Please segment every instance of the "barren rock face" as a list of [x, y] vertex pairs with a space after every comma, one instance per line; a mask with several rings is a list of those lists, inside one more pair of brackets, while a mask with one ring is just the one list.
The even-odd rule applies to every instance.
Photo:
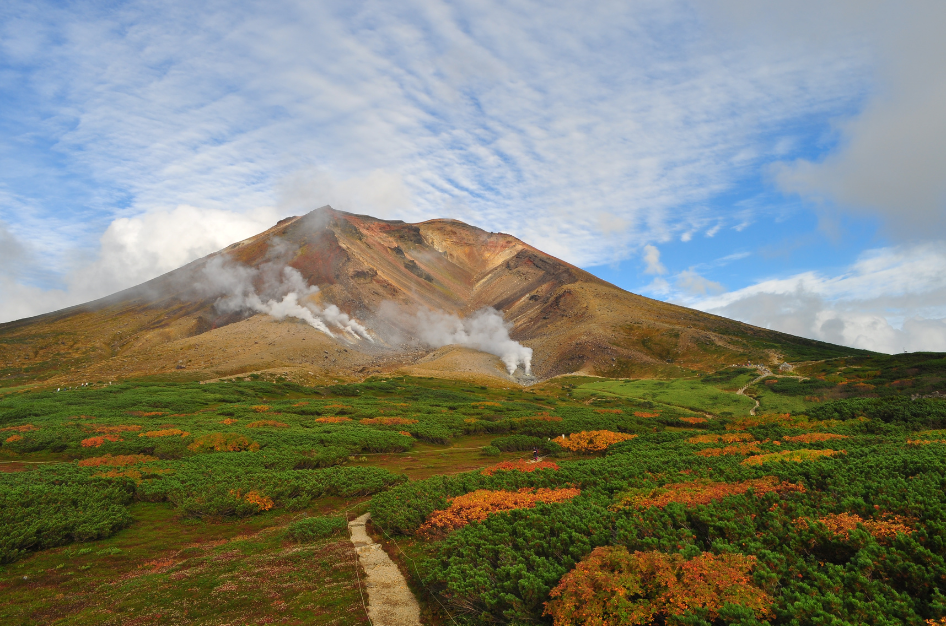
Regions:
[[[404, 313], [424, 309], [464, 318], [487, 306], [498, 310], [510, 327], [509, 337], [533, 350], [532, 369], [538, 379], [576, 371], [605, 376], [656, 375], [679, 369], [711, 371], [734, 362], [765, 362], [777, 355], [807, 352], [840, 353], [840, 348], [758, 328], [626, 292], [506, 234], [487, 232], [452, 219], [410, 224], [339, 212], [327, 206], [300, 217], [288, 218], [267, 231], [151, 281], [95, 302], [0, 326], [0, 377], [10, 380], [102, 380], [173, 372], [201, 379], [261, 372], [312, 382], [323, 379], [350, 378], [407, 370], [448, 377], [523, 380], [509, 375], [497, 356], [460, 351], [423, 360], [439, 347], [419, 342], [415, 326], [405, 322]], [[293, 285], [302, 285], [304, 304], [320, 314], [332, 336], [291, 315], [279, 318], [280, 304]], [[347, 320], [367, 329], [368, 340], [342, 328], [337, 320]], [[256, 295], [259, 307], [246, 304]]]

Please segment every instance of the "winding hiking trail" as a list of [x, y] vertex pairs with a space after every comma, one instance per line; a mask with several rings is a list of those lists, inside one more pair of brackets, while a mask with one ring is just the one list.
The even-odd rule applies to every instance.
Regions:
[[[736, 395], [745, 395], [745, 391], [751, 386], [773, 374], [767, 368], [764, 370], [759, 370], [764, 372], [759, 376], [741, 388], [736, 393]], [[755, 406], [750, 410], [749, 414], [755, 417], [757, 409], [761, 406], [758, 399], [747, 396], [755, 402]]]
[[368, 616], [373, 626], [421, 626], [419, 606], [400, 571], [381, 546], [373, 541], [366, 531], [366, 524], [370, 516], [369, 512], [348, 523], [352, 542], [360, 563], [366, 574], [365, 586], [368, 594]]

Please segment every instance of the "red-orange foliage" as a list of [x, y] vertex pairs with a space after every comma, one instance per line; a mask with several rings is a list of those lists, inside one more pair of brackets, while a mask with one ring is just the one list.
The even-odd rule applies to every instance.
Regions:
[[310, 403], [307, 401], [300, 401], [302, 402], [298, 402], [292, 405], [294, 407], [299, 407], [308, 405]]
[[369, 418], [360, 420], [360, 424], [389, 425], [409, 425], [418, 423], [418, 420], [398, 417], [377, 417], [375, 418]]
[[643, 412], [639, 411], [634, 413], [635, 416], [643, 418], [648, 418], [659, 417], [660, 413], [650, 412]]
[[549, 461], [532, 462], [521, 459], [511, 461], [505, 461], [501, 462], [496, 465], [486, 468], [481, 472], [485, 475], [492, 475], [499, 471], [509, 471], [532, 472], [541, 469], [549, 469], [556, 470], [560, 469], [556, 463]]
[[31, 424], [25, 424], [27, 425], [13, 426], [0, 428], [0, 432], [30, 432], [39, 430], [39, 428]]
[[451, 499], [449, 509], [432, 512], [428, 520], [418, 531], [423, 535], [430, 535], [460, 528], [474, 521], [483, 521], [491, 514], [504, 511], [535, 507], [537, 503], [560, 502], [571, 499], [580, 494], [580, 490], [575, 488], [551, 489], [541, 488], [536, 490], [524, 488], [517, 491], [494, 491], [482, 489]]
[[946, 444], [946, 440], [914, 440], [908, 439], [906, 443], [911, 446], [915, 446], [928, 445], [936, 443], [941, 444]]
[[757, 496], [769, 493], [804, 492], [804, 487], [799, 484], [783, 482], [772, 476], [732, 483], [700, 480], [668, 484], [660, 488], [645, 490], [633, 490], [622, 494], [620, 501], [610, 507], [613, 511], [631, 507], [641, 509], [652, 507], [664, 508], [671, 503], [679, 503], [688, 506], [702, 505], [731, 496], [742, 495], [751, 489]]
[[15, 434], [10, 436], [4, 441], [7, 443], [11, 443], [22, 440], [23, 438], [21, 435]]
[[320, 417], [315, 419], [316, 422], [325, 423], [339, 423], [348, 422], [352, 421], [351, 418], [345, 417], [328, 416], [326, 417]]
[[796, 436], [786, 436], [782, 439], [786, 441], [805, 443], [809, 443], [826, 441], [840, 439], [849, 438], [848, 436], [844, 435], [829, 433], [806, 433]]
[[679, 420], [692, 425], [700, 424], [708, 422], [708, 419], [703, 417], [684, 417]]
[[733, 604], [748, 608], [758, 617], [766, 616], [772, 601], [765, 592], [753, 584], [750, 575], [756, 561], [755, 557], [737, 554], [721, 554], [704, 553], [687, 561], [682, 555], [657, 552], [630, 552], [623, 546], [598, 547], [565, 576], [551, 592], [552, 600], [546, 603], [545, 613], [553, 618], [554, 626], [615, 626], [663, 623], [667, 617], [680, 616], [694, 609], [700, 609], [708, 620], [715, 620], [724, 605]]
[[620, 409], [594, 409], [594, 413], [607, 414], [621, 414], [624, 412]]
[[81, 447], [99, 447], [107, 441], [113, 442], [122, 441], [122, 440], [118, 435], [110, 434], [105, 434], [107, 435], [87, 438], [81, 441]]
[[[893, 538], [900, 534], [910, 534], [913, 530], [909, 525], [915, 521], [901, 516], [890, 516], [880, 520], [865, 519], [855, 514], [842, 513], [828, 515], [815, 520], [822, 524], [835, 536], [846, 540], [850, 537], [850, 532], [860, 526], [867, 532], [878, 539], [886, 539]], [[794, 521], [799, 528], [809, 528], [813, 520], [804, 517]]]
[[[127, 414], [139, 417], [147, 417], [163, 415], [167, 412], [164, 411], [155, 411], [151, 412], [135, 411], [128, 411]], [[86, 417], [85, 415], [80, 417]], [[94, 419], [93, 417], [88, 419]]]
[[720, 448], [707, 448], [695, 452], [696, 456], [711, 457], [731, 455], [751, 455], [758, 454], [762, 452], [757, 441], [743, 443], [738, 443]]
[[122, 467], [135, 464], [158, 460], [157, 457], [139, 454], [129, 455], [120, 455], [112, 456], [110, 453], [103, 456], [87, 458], [79, 461], [78, 465], [84, 467], [98, 467], [102, 466], [111, 467]]
[[267, 405], [257, 405], [249, 407], [253, 410], [258, 413], [262, 413], [267, 412], [269, 411], [271, 407]]
[[289, 427], [289, 424], [277, 421], [271, 420], [259, 420], [250, 423], [245, 426], [248, 428], [260, 428], [267, 427], [280, 428], [284, 428]]
[[84, 428], [91, 428], [92, 432], [103, 433], [135, 432], [140, 431], [142, 427], [139, 425], [96, 425]]
[[225, 425], [230, 425], [234, 424], [238, 422], [238, 420], [234, 418], [227, 418], [219, 422]]
[[583, 431], [569, 435], [567, 439], [557, 440], [562, 447], [572, 451], [583, 452], [598, 452], [606, 450], [611, 445], [637, 437], [637, 435], [614, 432], [606, 430], [597, 430], [593, 431]]
[[159, 437], [180, 436], [183, 438], [188, 436], [191, 434], [178, 428], [170, 428], [166, 429], [146, 432], [138, 435], [140, 437], [154, 438]]
[[405, 436], [412, 437], [411, 433], [410, 433], [407, 431], [398, 431], [399, 433], [400, 434]]
[[727, 433], [725, 434], [707, 434], [695, 436], [688, 439], [688, 443], [695, 444], [728, 443], [733, 443], [745, 441], [750, 441], [755, 438], [749, 433]]

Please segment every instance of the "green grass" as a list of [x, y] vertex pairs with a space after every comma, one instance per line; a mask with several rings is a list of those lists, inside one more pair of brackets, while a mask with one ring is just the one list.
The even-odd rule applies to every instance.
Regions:
[[653, 380], [643, 380], [621, 381], [608, 380], [589, 383], [582, 385], [575, 390], [576, 397], [599, 394], [652, 402], [677, 407], [718, 414], [746, 415], [755, 403], [746, 397], [722, 391], [697, 379]]

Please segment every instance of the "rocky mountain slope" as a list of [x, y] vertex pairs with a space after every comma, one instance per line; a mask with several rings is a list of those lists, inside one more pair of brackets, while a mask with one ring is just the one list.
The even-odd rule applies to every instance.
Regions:
[[[531, 374], [540, 379], [575, 371], [609, 377], [675, 375], [688, 371], [712, 371], [731, 363], [800, 361], [860, 352], [775, 332], [629, 293], [507, 235], [488, 232], [455, 220], [441, 219], [413, 224], [345, 213], [327, 207], [281, 221], [271, 229], [151, 281], [100, 300], [45, 315], [0, 325], [0, 380], [6, 386], [39, 381], [64, 384], [145, 376], [170, 376], [206, 379], [247, 374], [281, 375], [305, 381], [361, 378], [373, 374], [414, 373], [423, 375], [532, 381], [524, 373], [523, 347], [532, 349]], [[471, 334], [469, 320], [485, 307], [496, 309], [511, 327], [504, 348], [473, 339], [461, 346], [453, 345], [458, 332]], [[510, 346], [519, 351], [519, 367], [510, 376], [500, 359]], [[497, 315], [480, 320], [495, 326]]]

